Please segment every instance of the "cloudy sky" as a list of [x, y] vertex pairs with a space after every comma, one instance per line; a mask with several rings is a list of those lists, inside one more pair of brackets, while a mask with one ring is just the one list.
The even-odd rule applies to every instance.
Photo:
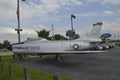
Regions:
[[[25, 39], [28, 37], [37, 37], [36, 31], [43, 29], [51, 30], [51, 26], [53, 23], [54, 27], [54, 33], [57, 34], [61, 34], [65, 36], [65, 31], [71, 29], [70, 20], [70, 15], [73, 14], [77, 17], [74, 20], [74, 29], [77, 31], [75, 32], [81, 35], [81, 36], [93, 26], [91, 25], [97, 22], [103, 22], [103, 24], [102, 33], [107, 32], [111, 33], [113, 35], [117, 35], [115, 36], [120, 37], [120, 0], [28, 0], [24, 1], [20, 0], [20, 15], [21, 27], [23, 30], [21, 33], [21, 41], [27, 40]], [[0, 0], [0, 42], [2, 42], [4, 40], [8, 40], [12, 42], [16, 42], [18, 41], [17, 36], [17, 32], [13, 29], [17, 28], [17, 18], [16, 14], [17, 6], [17, 0]]]

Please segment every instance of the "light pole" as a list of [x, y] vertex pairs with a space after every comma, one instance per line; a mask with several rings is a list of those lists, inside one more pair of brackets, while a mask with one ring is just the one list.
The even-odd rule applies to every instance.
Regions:
[[73, 31], [74, 33], [73, 26], [73, 17], [75, 20], [76, 16], [72, 14], [71, 15], [71, 24], [72, 34], [71, 38], [73, 39]]
[[52, 27], [50, 31], [51, 31], [52, 35], [51, 33], [52, 37], [52, 40], [54, 40], [54, 25], [52, 23], [51, 27]]
[[[20, 4], [19, 0], [17, 0], [17, 17], [18, 25], [18, 29], [15, 29], [16, 32], [17, 30], [18, 38], [18, 43], [22, 42], [19, 40], [21, 40], [20, 37], [20, 31], [22, 31], [22, 29], [20, 29]], [[26, 0], [21, 0], [24, 1]]]
[[[17, 13], [16, 11], [17, 15], [18, 27], [18, 28], [14, 30], [17, 31], [18, 37], [18, 43], [22, 42], [21, 41], [20, 36], [20, 31], [22, 31], [22, 29], [20, 29], [20, 4], [19, 0], [17, 0]], [[18, 55], [18, 59], [19, 61], [24, 57], [22, 55]], [[13, 56], [14, 60], [15, 58], [15, 53]], [[21, 0], [24, 1], [26, 0]]]
[[52, 38], [54, 35], [54, 27], [53, 26], [55, 25], [52, 25]]

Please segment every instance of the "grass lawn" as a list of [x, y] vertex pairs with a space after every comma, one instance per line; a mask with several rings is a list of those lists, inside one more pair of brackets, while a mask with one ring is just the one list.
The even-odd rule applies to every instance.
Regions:
[[0, 50], [0, 52], [11, 52], [11, 50]]
[[[1, 63], [0, 61], [0, 80], [25, 80], [24, 77], [24, 67], [16, 65], [17, 64], [13, 64], [11, 63], [16, 61], [12, 59], [14, 58], [11, 56], [3, 56], [2, 59]], [[53, 80], [53, 76], [55, 75], [49, 73], [36, 70], [35, 70], [28, 68], [27, 68], [30, 80]], [[9, 73], [9, 69], [8, 66], [11, 65], [12, 66], [13, 74], [14, 78], [11, 78]], [[72, 80], [74, 79], [66, 78], [62, 77], [58, 75], [59, 76], [59, 80]], [[26, 57], [25, 61], [26, 60], [30, 60], [33, 59], [27, 56]], [[4, 64], [2, 71], [1, 73], [1, 68], [2, 66], [1, 65]]]

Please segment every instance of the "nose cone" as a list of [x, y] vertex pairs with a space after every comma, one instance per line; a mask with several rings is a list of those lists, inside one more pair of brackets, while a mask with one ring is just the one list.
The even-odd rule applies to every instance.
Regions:
[[8, 50], [12, 50], [12, 45], [13, 44], [9, 45], [6, 47]]

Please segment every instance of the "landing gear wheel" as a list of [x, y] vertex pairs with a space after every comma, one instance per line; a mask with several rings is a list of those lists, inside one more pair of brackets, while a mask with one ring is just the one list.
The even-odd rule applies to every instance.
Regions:
[[61, 61], [62, 59], [62, 57], [57, 54], [55, 57], [58, 61]]

